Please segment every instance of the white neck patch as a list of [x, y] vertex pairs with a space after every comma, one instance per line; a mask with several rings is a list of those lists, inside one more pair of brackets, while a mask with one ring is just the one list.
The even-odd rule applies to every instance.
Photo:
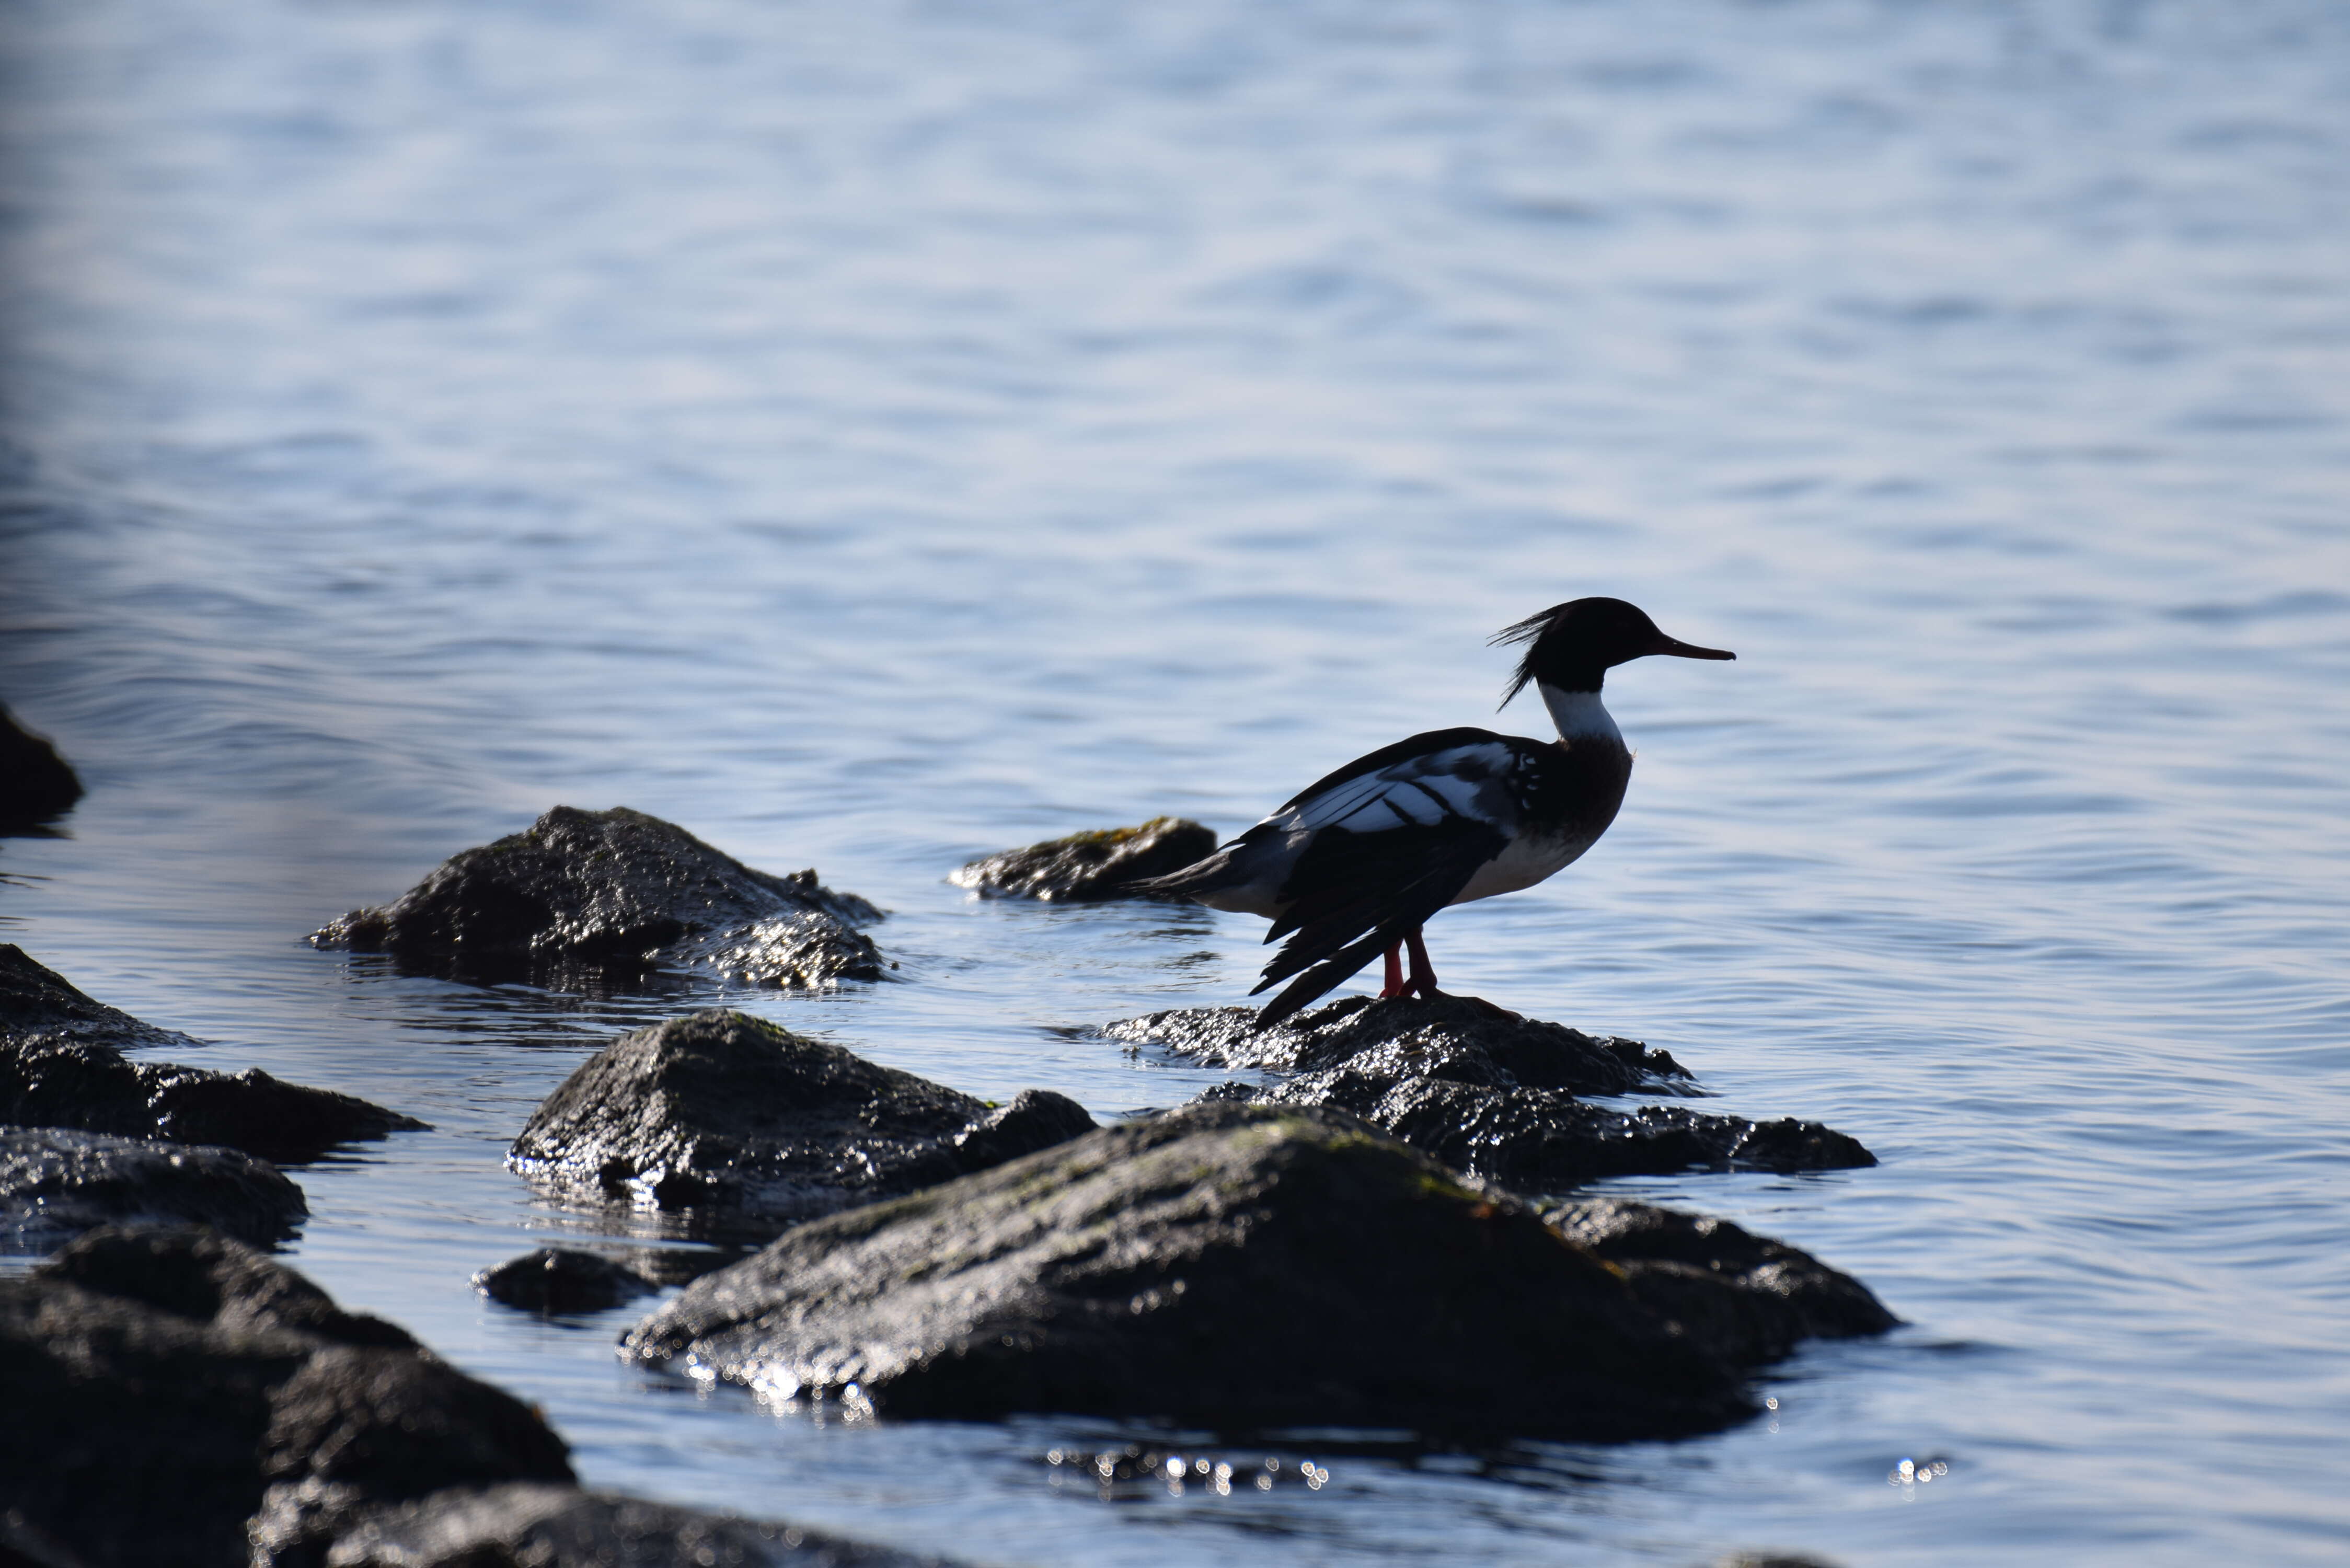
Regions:
[[1547, 683], [1538, 683], [1541, 696], [1562, 739], [1571, 741], [1580, 738], [1604, 739], [1622, 745], [1621, 732], [1603, 703], [1599, 691], [1565, 691]]

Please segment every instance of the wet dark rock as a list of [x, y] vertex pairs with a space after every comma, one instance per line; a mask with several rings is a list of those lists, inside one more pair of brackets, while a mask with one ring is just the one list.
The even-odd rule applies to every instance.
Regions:
[[583, 971], [632, 978], [662, 967], [712, 971], [746, 984], [813, 988], [843, 979], [879, 980], [888, 966], [872, 941], [854, 928], [883, 918], [867, 900], [821, 887], [813, 869], [779, 877], [743, 866], [670, 823], [623, 807], [595, 813], [557, 805], [525, 832], [458, 854], [388, 907], [351, 911], [311, 935], [312, 946], [390, 954], [410, 971], [477, 981], [520, 978], [559, 980]]
[[358, 1511], [403, 1502], [458, 1486], [572, 1480], [563, 1442], [522, 1402], [446, 1366], [390, 1324], [342, 1311], [307, 1280], [227, 1239], [202, 1231], [97, 1231], [26, 1274], [0, 1275], [0, 1509], [96, 1568], [261, 1563], [319, 1565], [342, 1524]]
[[1742, 1117], [1698, 1112], [1682, 1106], [1646, 1106], [1619, 1110], [1594, 1106], [1562, 1091], [1474, 1085], [1444, 1079], [1348, 1067], [1297, 1075], [1263, 1089], [1232, 1083], [1212, 1088], [1202, 1099], [1325, 1106], [1350, 1111], [1461, 1170], [1524, 1192], [1558, 1192], [1606, 1177], [1674, 1173], [1693, 1168], [1801, 1170], [1872, 1166], [1877, 1160], [1858, 1142], [1815, 1123], [1781, 1122], [1757, 1124]]
[[300, 1188], [270, 1165], [233, 1149], [132, 1139], [58, 1128], [0, 1127], [0, 1252], [41, 1253], [99, 1226], [130, 1224], [211, 1226], [257, 1247], [267, 1247], [292, 1235], [308, 1213]]
[[937, 1562], [777, 1523], [755, 1521], [560, 1486], [516, 1483], [494, 1488], [457, 1490], [366, 1515], [335, 1542], [331, 1568], [919, 1568]]
[[1555, 1229], [1624, 1271], [1636, 1295], [1662, 1315], [1680, 1324], [1696, 1338], [1746, 1365], [1779, 1359], [1805, 1339], [1858, 1337], [1885, 1333], [1899, 1322], [1860, 1282], [1783, 1242], [1754, 1235], [1728, 1220], [1621, 1199], [1587, 1198], [1545, 1214]]
[[13, 946], [0, 944], [0, 1123], [64, 1128], [186, 1144], [224, 1146], [278, 1163], [305, 1163], [342, 1144], [427, 1127], [424, 1123], [350, 1096], [286, 1083], [258, 1069], [230, 1075], [169, 1063], [129, 1061], [122, 1049], [161, 1045], [202, 1048], [200, 1042], [151, 1026], [91, 999]]
[[504, 1304], [530, 1311], [556, 1314], [591, 1313], [605, 1310], [660, 1288], [654, 1281], [627, 1264], [603, 1254], [575, 1249], [543, 1248], [473, 1274], [472, 1282], [479, 1293]]
[[1523, 1018], [1470, 997], [1380, 1000], [1353, 995], [1301, 1013], [1267, 1029], [1257, 1026], [1257, 1011], [1244, 1007], [1172, 1010], [1106, 1025], [1105, 1034], [1130, 1044], [1152, 1044], [1204, 1065], [1293, 1073], [1351, 1064], [1386, 1064], [1394, 1070], [1491, 1085], [1548, 1088], [1589, 1095], [1622, 1095], [1638, 1090], [1687, 1091], [1691, 1075], [1668, 1054], [1620, 1037], [1596, 1037], [1558, 1023]]
[[120, 1010], [98, 1002], [11, 944], [0, 944], [0, 1040], [35, 1034], [45, 1038], [96, 1041], [122, 1049], [169, 1046], [201, 1048], [203, 1044], [187, 1035], [151, 1025]]
[[667, 1209], [718, 1205], [772, 1228], [944, 1181], [1093, 1130], [1092, 1117], [1065, 1096], [1032, 1088], [1003, 1108], [740, 1012], [714, 1009], [626, 1034], [586, 1063], [541, 1105], [508, 1153], [509, 1168], [544, 1186], [577, 1198]]
[[1201, 1062], [1289, 1073], [1265, 1088], [1232, 1082], [1208, 1091], [1202, 1100], [1327, 1106], [1359, 1116], [1456, 1168], [1518, 1190], [1558, 1192], [1602, 1177], [1672, 1173], [1694, 1168], [1809, 1170], [1875, 1165], [1874, 1157], [1853, 1138], [1813, 1122], [1760, 1122], [1671, 1105], [1617, 1109], [1587, 1104], [1576, 1095], [1691, 1091], [1689, 1075], [1669, 1054], [1625, 1039], [1599, 1039], [1560, 1025], [1523, 1019], [1469, 998], [1372, 1000], [1353, 996], [1264, 1030], [1244, 1008], [1182, 1010], [1109, 1024], [1104, 1033], [1134, 1044], [1152, 1044]]
[[1211, 1104], [1111, 1128], [953, 1183], [801, 1226], [751, 1258], [704, 1278], [640, 1323], [623, 1344], [627, 1355], [744, 1384], [773, 1400], [840, 1398], [897, 1416], [980, 1419], [1042, 1411], [1170, 1418], [1229, 1431], [1312, 1424], [1615, 1439], [1709, 1431], [1748, 1413], [1740, 1366], [1649, 1309], [1615, 1267], [1565, 1240], [1517, 1199], [1471, 1188], [1432, 1160], [1341, 1113]]
[[48, 741], [21, 728], [4, 706], [0, 706], [0, 830], [41, 824], [66, 813], [85, 793], [78, 778]]
[[997, 896], [1074, 902], [1152, 896], [1133, 890], [1132, 883], [1178, 871], [1213, 852], [1218, 843], [1213, 832], [1200, 823], [1182, 818], [1159, 817], [1136, 826], [1090, 832], [1003, 852], [964, 865], [949, 877], [951, 884]]

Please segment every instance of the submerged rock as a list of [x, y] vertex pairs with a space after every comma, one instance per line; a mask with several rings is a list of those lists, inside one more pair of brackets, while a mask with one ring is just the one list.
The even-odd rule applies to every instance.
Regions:
[[525, 832], [458, 854], [388, 907], [351, 911], [310, 936], [314, 947], [390, 953], [409, 970], [471, 981], [556, 977], [579, 970], [633, 977], [663, 966], [708, 970], [748, 984], [813, 988], [843, 979], [879, 980], [888, 967], [873, 942], [854, 928], [883, 918], [867, 900], [821, 887], [813, 869], [778, 877], [743, 866], [670, 823], [623, 807], [595, 813], [557, 805]]
[[301, 1189], [271, 1165], [229, 1148], [186, 1146], [47, 1127], [0, 1127], [0, 1252], [44, 1253], [98, 1226], [134, 1224], [209, 1226], [255, 1246], [266, 1248], [292, 1235], [308, 1213]]
[[543, 1248], [473, 1274], [472, 1282], [477, 1292], [502, 1303], [529, 1311], [556, 1314], [590, 1313], [608, 1309], [660, 1289], [659, 1283], [625, 1263], [600, 1253], [574, 1249]]
[[85, 793], [78, 777], [47, 740], [23, 730], [4, 706], [0, 706], [0, 829], [29, 826], [51, 820], [68, 811]]
[[877, 1065], [837, 1045], [801, 1036], [741, 1012], [713, 1009], [625, 1035], [590, 1059], [542, 1103], [509, 1151], [508, 1168], [536, 1182], [577, 1198], [671, 1209], [714, 1205], [770, 1228], [951, 1179], [1093, 1130], [1092, 1116], [1066, 1096], [1031, 1088], [1001, 1108], [910, 1074]]
[[1517, 1199], [1471, 1189], [1431, 1159], [1339, 1113], [1250, 1106], [1201, 1106], [1111, 1128], [957, 1182], [798, 1227], [752, 1258], [705, 1277], [639, 1324], [623, 1343], [628, 1356], [743, 1384], [772, 1400], [841, 1398], [897, 1416], [986, 1419], [1025, 1411], [1162, 1417], [1223, 1429], [1359, 1425], [1609, 1439], [1669, 1436], [1719, 1428], [1749, 1412], [1739, 1363], [1642, 1302], [1618, 1269], [1560, 1235]]
[[0, 1507], [91, 1565], [317, 1563], [350, 1511], [416, 1499], [452, 1486], [572, 1480], [564, 1444], [527, 1406], [441, 1363], [392, 1324], [341, 1311], [308, 1281], [230, 1241], [206, 1232], [98, 1231], [28, 1273], [0, 1276]]
[[1887, 1332], [1899, 1322], [1862, 1283], [1796, 1248], [1752, 1234], [1728, 1220], [1621, 1199], [1590, 1199], [1565, 1206], [1544, 1216], [1553, 1228], [1621, 1269], [1638, 1297], [1700, 1340], [1749, 1365], [1779, 1359], [1804, 1339], [1860, 1337]]
[[948, 877], [952, 884], [995, 896], [1071, 902], [1151, 897], [1132, 889], [1134, 882], [1172, 873], [1212, 853], [1218, 845], [1215, 834], [1201, 824], [1183, 818], [1159, 817], [1139, 826], [1085, 833], [1003, 852], [963, 865]]
[[1460, 1170], [1521, 1190], [1556, 1192], [1601, 1177], [1676, 1172], [1696, 1167], [1804, 1170], [1873, 1166], [1876, 1158], [1856, 1140], [1816, 1123], [1789, 1119], [1762, 1123], [1674, 1106], [1613, 1109], [1585, 1103], [1576, 1095], [1691, 1091], [1689, 1075], [1667, 1054], [1629, 1040], [1596, 1038], [1556, 1024], [1518, 1018], [1471, 998], [1373, 1000], [1355, 996], [1263, 1030], [1245, 1008], [1181, 1010], [1112, 1023], [1103, 1033], [1133, 1044], [1154, 1044], [1202, 1063], [1288, 1072], [1269, 1088], [1230, 1083], [1208, 1091], [1201, 1100], [1326, 1106], [1357, 1115]]
[[366, 1515], [335, 1542], [330, 1568], [502, 1568], [508, 1563], [540, 1568], [702, 1568], [713, 1563], [733, 1568], [922, 1568], [940, 1560], [916, 1557], [787, 1525], [757, 1521], [560, 1486], [518, 1483], [493, 1488], [457, 1490]]
[[123, 1047], [201, 1046], [201, 1042], [154, 1027], [94, 1001], [12, 945], [0, 944], [0, 1122], [231, 1147], [278, 1163], [305, 1163], [346, 1142], [383, 1137], [394, 1130], [423, 1129], [427, 1124], [350, 1096], [285, 1083], [256, 1068], [234, 1075], [169, 1063], [129, 1061]]

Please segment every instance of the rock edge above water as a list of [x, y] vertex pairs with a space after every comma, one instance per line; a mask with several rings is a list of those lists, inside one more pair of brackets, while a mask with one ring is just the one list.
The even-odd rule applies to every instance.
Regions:
[[509, 1150], [508, 1167], [536, 1183], [577, 1199], [666, 1209], [710, 1207], [730, 1222], [760, 1225], [768, 1235], [783, 1225], [951, 1179], [1094, 1130], [1093, 1117], [1066, 1096], [1031, 1088], [1001, 1107], [738, 1012], [713, 1009], [633, 1032], [592, 1056], [543, 1102]]
[[382, 1138], [393, 1131], [424, 1129], [427, 1124], [351, 1096], [286, 1083], [256, 1068], [234, 1075], [170, 1063], [128, 1061], [123, 1048], [204, 1047], [190, 1037], [157, 1028], [93, 1000], [12, 945], [0, 944], [0, 1123], [60, 1128], [192, 1145], [222, 1146], [280, 1164], [307, 1163], [342, 1143]]
[[889, 967], [871, 940], [855, 928], [881, 919], [882, 912], [862, 898], [822, 887], [813, 869], [781, 877], [750, 868], [665, 821], [623, 807], [596, 813], [556, 805], [525, 831], [453, 856], [391, 905], [344, 914], [309, 937], [315, 947], [390, 954], [408, 971], [473, 981], [524, 978], [555, 983], [583, 973], [632, 980], [662, 967], [708, 970], [742, 983], [815, 989], [842, 980], [879, 980]]
[[1747, 1231], [1731, 1221], [1621, 1199], [1591, 1198], [1547, 1212], [1546, 1223], [1624, 1272], [1635, 1294], [1651, 1308], [1742, 1365], [1760, 1365], [1781, 1358], [1804, 1339], [1862, 1337], [1897, 1327], [1898, 1320], [1860, 1282], [1793, 1246]]
[[1332, 1068], [1374, 1052], [1485, 1081], [1593, 1095], [1623, 1095], [1639, 1090], [1685, 1094], [1694, 1087], [1690, 1074], [1668, 1053], [1623, 1037], [1594, 1037], [1567, 1026], [1508, 1013], [1473, 998], [1448, 996], [1428, 1001], [1350, 996], [1319, 1006], [1267, 1028], [1257, 1025], [1257, 1011], [1243, 1006], [1171, 1010], [1107, 1024], [1102, 1033], [1128, 1044], [1154, 1044], [1204, 1065], [1295, 1073]]
[[203, 1043], [185, 1034], [151, 1025], [122, 1011], [97, 1002], [13, 944], [0, 944], [0, 1039], [36, 1034], [53, 1040], [88, 1040], [123, 1049], [159, 1047], [203, 1048]]
[[754, 1257], [705, 1277], [643, 1321], [623, 1342], [629, 1357], [743, 1384], [771, 1400], [843, 1398], [893, 1416], [987, 1419], [1032, 1411], [1169, 1418], [1225, 1430], [1357, 1425], [1611, 1439], [1714, 1430], [1749, 1413], [1742, 1378], [1753, 1350], [1771, 1342], [1729, 1310], [1689, 1331], [1636, 1290], [1625, 1269], [1564, 1238], [1519, 1199], [1471, 1188], [1434, 1161], [1341, 1112], [1209, 1104], [1115, 1127], [947, 1185], [799, 1226]]
[[254, 1247], [267, 1248], [293, 1235], [309, 1213], [301, 1189], [271, 1165], [234, 1149], [126, 1138], [53, 1127], [0, 1127], [0, 1253], [46, 1253], [102, 1225], [207, 1225]]
[[1675, 1106], [1617, 1109], [1586, 1104], [1576, 1094], [1689, 1093], [1695, 1086], [1673, 1057], [1626, 1039], [1599, 1040], [1564, 1026], [1521, 1019], [1469, 998], [1371, 1000], [1356, 996], [1326, 1005], [1271, 1029], [1260, 1029], [1245, 1008], [1175, 1010], [1107, 1025], [1103, 1033], [1133, 1045], [1154, 1044], [1189, 1060], [1289, 1071], [1269, 1087], [1230, 1083], [1208, 1090], [1200, 1100], [1330, 1107], [1357, 1115], [1461, 1171], [1524, 1192], [1560, 1192], [1601, 1177], [1677, 1173], [1697, 1167], [1797, 1171], [1873, 1167], [1876, 1158], [1855, 1139], [1819, 1124], [1789, 1118], [1763, 1123]]
[[1218, 841], [1212, 830], [1190, 819], [1162, 816], [1135, 826], [1089, 832], [1002, 852], [968, 863], [950, 875], [950, 883], [993, 896], [1074, 903], [1152, 896], [1135, 891], [1130, 884], [1177, 871], [1213, 852]]

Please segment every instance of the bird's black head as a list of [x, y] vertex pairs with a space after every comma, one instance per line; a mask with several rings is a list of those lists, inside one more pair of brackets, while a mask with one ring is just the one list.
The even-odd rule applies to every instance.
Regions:
[[1625, 601], [1610, 597], [1586, 597], [1558, 605], [1504, 628], [1491, 640], [1496, 645], [1523, 642], [1529, 645], [1503, 697], [1504, 705], [1529, 683], [1538, 682], [1566, 691], [1599, 691], [1606, 670], [1641, 657], [1661, 655], [1711, 659], [1732, 659], [1734, 653], [1685, 644], [1661, 632], [1644, 611]]

